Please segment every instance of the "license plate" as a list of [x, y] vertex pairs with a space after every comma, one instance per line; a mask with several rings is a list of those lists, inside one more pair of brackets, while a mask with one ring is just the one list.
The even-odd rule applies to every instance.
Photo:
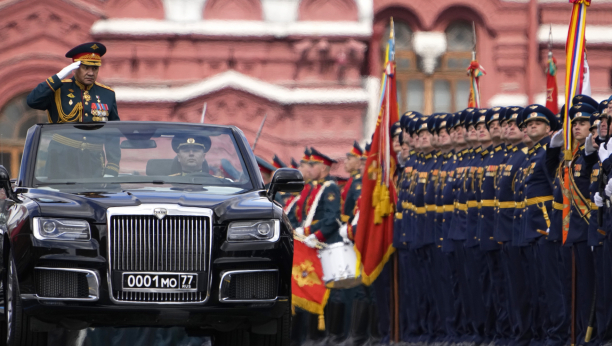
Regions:
[[122, 278], [122, 286], [123, 290], [128, 291], [155, 292], [180, 291], [197, 291], [198, 274], [189, 273], [147, 273], [140, 272], [136, 273], [123, 273]]

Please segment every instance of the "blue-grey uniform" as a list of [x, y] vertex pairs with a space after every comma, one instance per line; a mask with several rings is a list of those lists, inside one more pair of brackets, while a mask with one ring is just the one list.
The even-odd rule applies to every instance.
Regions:
[[[113, 121], [119, 120], [114, 90], [109, 87], [98, 82], [88, 85], [81, 84], [75, 77], [60, 79], [56, 74], [48, 78], [31, 91], [27, 98], [27, 104], [32, 108], [47, 111], [49, 123], [83, 123]], [[63, 179], [85, 177], [101, 177], [105, 175], [118, 176], [121, 153], [119, 145], [119, 138], [109, 139], [105, 137], [67, 135], [55, 134], [49, 146], [49, 163], [46, 168], [48, 176]], [[95, 66], [101, 66], [101, 57], [106, 52], [106, 48], [100, 42], [92, 42], [76, 46], [65, 55], [75, 61], [80, 61], [82, 65]]]

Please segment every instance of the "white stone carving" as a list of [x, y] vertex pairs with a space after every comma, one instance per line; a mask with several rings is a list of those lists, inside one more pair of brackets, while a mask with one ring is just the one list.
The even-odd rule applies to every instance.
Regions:
[[415, 32], [413, 35], [413, 46], [415, 53], [422, 58], [422, 65], [421, 67], [424, 73], [431, 75], [435, 70], [437, 58], [445, 52], [447, 47], [446, 36], [443, 32]]
[[275, 22], [284, 23], [293, 22], [297, 21], [298, 17], [299, 0], [261, 0], [262, 7], [263, 11], [263, 17], [265, 21], [270, 22]]
[[206, 0], [164, 0], [164, 4], [165, 16], [166, 20], [177, 22], [193, 22], [202, 20], [203, 9], [205, 4]]

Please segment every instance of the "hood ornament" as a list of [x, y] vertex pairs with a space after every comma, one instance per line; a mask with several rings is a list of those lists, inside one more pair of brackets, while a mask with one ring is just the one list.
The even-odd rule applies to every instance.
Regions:
[[167, 214], [168, 213], [167, 209], [163, 208], [155, 208], [154, 211], [154, 215], [160, 220], [164, 218]]

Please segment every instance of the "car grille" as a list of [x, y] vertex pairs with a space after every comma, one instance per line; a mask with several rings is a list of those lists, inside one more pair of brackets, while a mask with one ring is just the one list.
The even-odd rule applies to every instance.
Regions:
[[37, 269], [35, 272], [36, 292], [38, 296], [48, 298], [88, 298], [89, 294], [89, 286], [86, 273], [55, 270], [43, 270]]
[[111, 217], [110, 224], [111, 259], [112, 270], [125, 271], [201, 272], [206, 270], [206, 231], [208, 218], [196, 216], [167, 216], [160, 220], [156, 216], [142, 215], [117, 215]]
[[[206, 271], [207, 251], [206, 231], [208, 227], [209, 218], [205, 216], [166, 216], [160, 219], [153, 215], [112, 215], [109, 223], [111, 271], [175, 272], [197, 272], [201, 273]], [[170, 292], [166, 293], [148, 292], [125, 292], [113, 288], [113, 298], [119, 301], [132, 302], [175, 302], [179, 303], [194, 302], [202, 302], [206, 297], [206, 287], [199, 287], [199, 292]]]

